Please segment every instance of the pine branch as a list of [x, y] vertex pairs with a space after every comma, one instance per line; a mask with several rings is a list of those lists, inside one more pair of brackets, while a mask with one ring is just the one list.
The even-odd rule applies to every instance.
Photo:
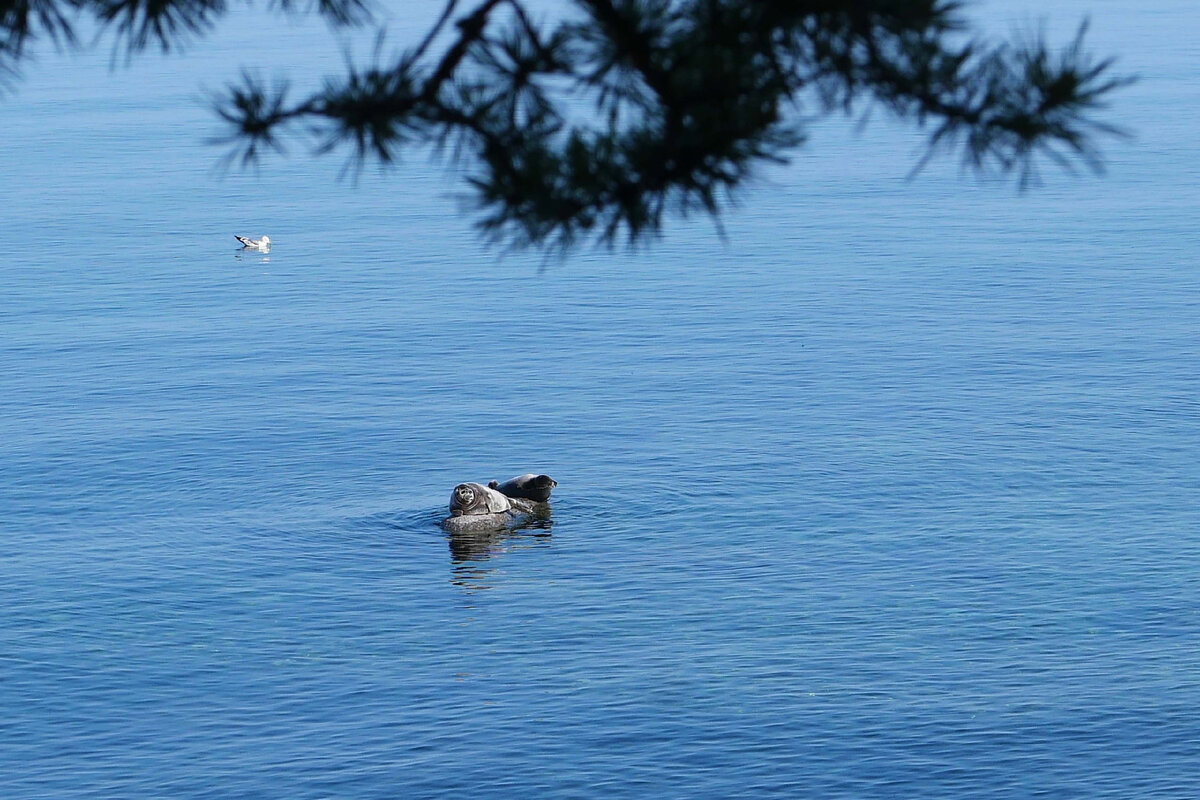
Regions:
[[[1103, 165], [1097, 140], [1122, 133], [1094, 116], [1129, 79], [1113, 76], [1111, 60], [1093, 60], [1083, 48], [1085, 26], [1068, 46], [1053, 51], [1041, 37], [1017, 44], [964, 41], [968, 29], [958, 0], [574, 0], [585, 18], [563, 18], [543, 28], [534, 23], [523, 0], [483, 0], [463, 11], [458, 0], [446, 0], [440, 15], [413, 47], [388, 60], [381, 59], [382, 32], [372, 62], [328, 79], [321, 90], [293, 100], [285, 83], [269, 85], [247, 74], [212, 102], [227, 127], [228, 161], [247, 166], [269, 151], [282, 151], [289, 131], [314, 136], [317, 155], [348, 149], [351, 165], [392, 164], [410, 145], [448, 148], [468, 167], [484, 233], [513, 245], [570, 247], [582, 241], [636, 243], [658, 235], [668, 214], [718, 216], [763, 164], [783, 162], [805, 139], [803, 127], [822, 115], [849, 112], [865, 100], [875, 100], [896, 115], [930, 131], [929, 146], [917, 169], [936, 153], [955, 148], [971, 170], [1016, 173], [1022, 186], [1030, 180], [1039, 157], [1071, 170], [1077, 163], [1098, 171]], [[33, 41], [45, 37], [71, 46], [78, 16], [91, 15], [112, 32], [127, 56], [151, 46], [169, 50], [202, 34], [238, 0], [0, 0], [0, 76], [13, 76]], [[272, 0], [285, 14], [318, 13], [336, 26], [369, 22], [369, 0]], [[596, 114], [577, 114], [572, 106], [580, 96], [592, 102]]]

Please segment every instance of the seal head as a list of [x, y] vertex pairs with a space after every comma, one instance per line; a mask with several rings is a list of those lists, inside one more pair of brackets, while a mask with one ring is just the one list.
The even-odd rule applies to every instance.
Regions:
[[500, 513], [511, 510], [512, 506], [507, 497], [495, 490], [477, 483], [464, 483], [456, 486], [452, 493], [449, 509], [452, 517]]

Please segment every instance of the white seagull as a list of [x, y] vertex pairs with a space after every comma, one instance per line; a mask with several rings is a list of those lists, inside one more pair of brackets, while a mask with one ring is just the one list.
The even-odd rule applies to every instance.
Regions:
[[235, 239], [241, 243], [245, 248], [259, 250], [264, 252], [269, 250], [271, 246], [271, 242], [269, 236], [265, 235], [258, 239], [235, 235]]

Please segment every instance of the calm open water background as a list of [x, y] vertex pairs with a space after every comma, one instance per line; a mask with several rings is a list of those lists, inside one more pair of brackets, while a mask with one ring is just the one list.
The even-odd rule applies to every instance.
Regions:
[[[920, 137], [877, 116], [861, 135], [843, 120], [816, 127], [811, 147], [745, 197], [722, 242], [707, 222], [675, 223], [664, 242], [642, 255], [585, 253], [542, 270], [536, 253], [499, 257], [481, 245], [451, 196], [455, 180], [417, 157], [391, 174], [338, 182], [339, 159], [312, 160], [301, 147], [253, 172], [215, 175], [214, 123], [200, 99], [249, 64], [312, 81], [342, 61], [321, 25], [289, 25], [262, 11], [237, 15], [184, 56], [147, 55], [110, 73], [107, 47], [69, 57], [48, 52], [0, 107], [5, 142], [0, 172], [0, 796], [18, 798], [766, 797], [859, 798], [1194, 798], [1200, 795], [1200, 288], [1195, 227], [1200, 190], [1200, 12], [1190, 1], [1056, 3], [1047, 28], [1061, 41], [1090, 10], [1092, 48], [1142, 76], [1107, 117], [1136, 129], [1136, 140], [1111, 145], [1106, 179], [1046, 173], [1047, 184], [1028, 195], [964, 177], [946, 160], [906, 183]], [[535, 470], [558, 477], [552, 527], [451, 543], [437, 526], [453, 484]], [[985, 2], [973, 14], [998, 35], [1040, 13], [1034, 3]], [[392, 15], [398, 41], [436, 12], [428, 2]], [[238, 254], [231, 233], [272, 235], [270, 256]]]

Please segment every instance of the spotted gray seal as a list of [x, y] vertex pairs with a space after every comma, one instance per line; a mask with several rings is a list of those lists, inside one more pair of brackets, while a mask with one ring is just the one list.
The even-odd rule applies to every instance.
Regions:
[[449, 507], [451, 516], [443, 520], [443, 528], [452, 533], [495, 530], [532, 519], [538, 504], [527, 499], [509, 497], [496, 490], [477, 483], [461, 483], [453, 489]]
[[452, 494], [450, 504], [450, 512], [453, 517], [505, 512], [511, 509], [511, 502], [508, 497], [492, 488], [486, 487], [476, 483], [463, 483], [456, 486]]
[[488, 488], [498, 491], [510, 498], [528, 499], [540, 503], [548, 502], [552, 491], [557, 485], [557, 481], [548, 475], [529, 473], [512, 478], [502, 483], [493, 480], [488, 484]]

